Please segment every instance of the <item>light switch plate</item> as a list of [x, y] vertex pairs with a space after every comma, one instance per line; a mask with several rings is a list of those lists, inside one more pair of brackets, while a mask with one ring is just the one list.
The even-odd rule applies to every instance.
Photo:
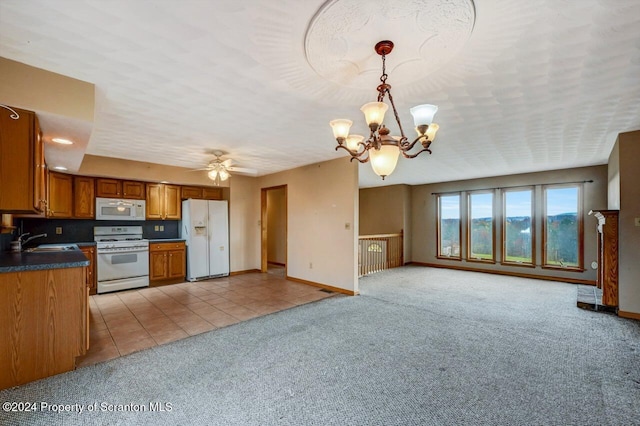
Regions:
[[63, 232], [63, 231], [62, 227], [57, 227], [56, 226], [55, 231], [57, 235], [61, 235]]

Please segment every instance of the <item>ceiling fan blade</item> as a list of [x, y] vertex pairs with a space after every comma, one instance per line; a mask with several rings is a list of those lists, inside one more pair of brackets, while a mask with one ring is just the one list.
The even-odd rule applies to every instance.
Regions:
[[212, 169], [209, 167], [204, 167], [206, 168], [201, 168], [187, 170], [190, 172], [199, 171], [206, 171]]
[[245, 168], [237, 167], [228, 167], [227, 170], [231, 172], [249, 175], [256, 176], [258, 173], [258, 171], [254, 169]]
[[232, 159], [228, 159], [221, 162], [222, 165], [227, 168], [232, 166], [233, 161]]

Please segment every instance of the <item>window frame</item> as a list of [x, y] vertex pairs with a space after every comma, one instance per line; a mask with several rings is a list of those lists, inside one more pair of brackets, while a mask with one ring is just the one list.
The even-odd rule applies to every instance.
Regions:
[[[467, 216], [466, 251], [466, 261], [470, 262], [487, 263], [496, 264], [496, 198], [494, 190], [477, 190], [468, 192], [467, 193]], [[480, 195], [482, 194], [490, 194], [492, 206], [491, 215], [491, 242], [492, 246], [491, 247], [492, 255], [490, 259], [476, 258], [472, 256], [472, 208], [472, 204], [471, 200], [473, 195]]]
[[[462, 192], [458, 191], [459, 192], [441, 193], [436, 195], [436, 242], [437, 246], [436, 251], [436, 257], [437, 259], [462, 261]], [[441, 209], [442, 205], [441, 200], [442, 197], [450, 197], [453, 196], [458, 196], [459, 201], [458, 205], [459, 221], [458, 233], [459, 239], [459, 256], [443, 255], [441, 252], [441, 238], [442, 234], [441, 225]]]
[[[569, 183], [565, 184], [556, 184], [542, 185], [542, 200], [543, 204], [542, 215], [542, 260], [541, 265], [543, 269], [563, 270], [572, 271], [584, 271], [584, 220], [583, 197], [584, 185], [581, 183]], [[547, 189], [560, 189], [563, 188], [577, 188], [577, 217], [578, 233], [577, 237], [578, 249], [578, 266], [560, 266], [547, 263], [547, 228], [548, 224], [547, 207]]]
[[[502, 212], [501, 241], [502, 247], [501, 260], [501, 264], [507, 266], [515, 266], [531, 268], [535, 268], [536, 264], [536, 225], [536, 213], [535, 204], [536, 194], [535, 185], [526, 185], [517, 187], [505, 188], [501, 189], [502, 207]], [[523, 191], [530, 191], [531, 195], [530, 227], [531, 243], [531, 262], [517, 262], [507, 260], [507, 243], [506, 239], [507, 229], [507, 194], [510, 192], [521, 192]]]

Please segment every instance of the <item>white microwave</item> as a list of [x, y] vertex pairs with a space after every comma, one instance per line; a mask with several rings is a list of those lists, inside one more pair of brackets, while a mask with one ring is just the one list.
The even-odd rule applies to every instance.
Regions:
[[96, 220], [134, 220], [138, 221], [145, 220], [146, 210], [146, 200], [114, 199], [96, 197]]

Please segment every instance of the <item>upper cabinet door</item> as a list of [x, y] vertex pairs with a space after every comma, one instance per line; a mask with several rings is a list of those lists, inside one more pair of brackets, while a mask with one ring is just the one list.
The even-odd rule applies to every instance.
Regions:
[[207, 187], [203, 188], [203, 198], [209, 200], [222, 200], [222, 189], [220, 188], [216, 188]]
[[132, 181], [122, 181], [122, 197], [129, 199], [145, 199], [146, 194], [145, 190], [145, 186], [144, 182]]
[[44, 167], [37, 167], [37, 165], [44, 165], [44, 159], [35, 112], [14, 108], [15, 113], [5, 108], [0, 108], [0, 212], [11, 213], [28, 213], [41, 212], [46, 208], [45, 204]]
[[106, 198], [122, 198], [122, 183], [119, 179], [98, 178], [96, 181], [96, 196]]
[[94, 178], [81, 176], [74, 176], [73, 180], [74, 192], [73, 190], [74, 206], [74, 217], [91, 219], [95, 218], [95, 187]]
[[146, 219], [163, 219], [164, 208], [163, 204], [164, 202], [164, 198], [163, 194], [164, 186], [163, 184], [158, 184], [150, 183], [146, 185]]
[[203, 194], [202, 188], [198, 187], [188, 186], [183, 186], [181, 190], [181, 198], [184, 199], [201, 199]]
[[164, 186], [165, 210], [164, 219], [172, 219], [177, 220], [181, 219], [181, 200], [180, 193], [181, 187], [177, 185], [171, 185], [165, 184]]
[[48, 181], [49, 187], [49, 198], [47, 216], [52, 217], [65, 218], [69, 218], [73, 217], [73, 176], [54, 172], [50, 172]]

